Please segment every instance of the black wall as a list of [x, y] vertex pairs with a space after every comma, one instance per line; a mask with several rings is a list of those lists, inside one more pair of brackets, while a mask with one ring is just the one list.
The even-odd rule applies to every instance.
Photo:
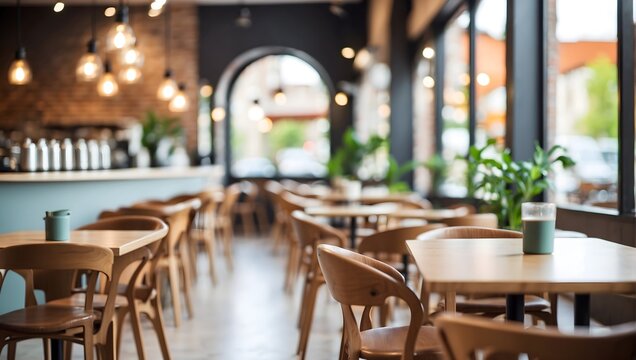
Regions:
[[[250, 49], [267, 46], [292, 48], [304, 52], [321, 64], [338, 90], [338, 83], [342, 81], [354, 81], [357, 75], [353, 68], [352, 60], [344, 59], [340, 54], [341, 47], [350, 46], [357, 50], [366, 44], [367, 24], [367, 10], [366, 1], [361, 3], [343, 5], [347, 13], [346, 17], [340, 18], [329, 12], [329, 3], [315, 4], [266, 5], [249, 5], [252, 16], [252, 26], [248, 28], [237, 27], [234, 23], [240, 12], [241, 6], [199, 6], [199, 67], [200, 77], [209, 80], [214, 86], [218, 83], [220, 76], [233, 59]], [[344, 129], [352, 124], [352, 112], [348, 109], [338, 109], [332, 100], [332, 119], [331, 134], [332, 150], [338, 147]]]

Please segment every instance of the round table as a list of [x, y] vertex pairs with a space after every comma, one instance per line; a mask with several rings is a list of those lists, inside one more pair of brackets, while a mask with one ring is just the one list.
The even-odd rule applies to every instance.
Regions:
[[417, 219], [430, 221], [437, 222], [442, 222], [447, 219], [459, 217], [467, 215], [466, 211], [451, 209], [398, 209], [398, 210], [387, 215], [390, 217], [398, 219]]

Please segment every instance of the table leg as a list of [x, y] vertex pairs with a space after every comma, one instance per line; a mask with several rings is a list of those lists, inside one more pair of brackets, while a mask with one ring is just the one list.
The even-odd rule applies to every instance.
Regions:
[[350, 224], [350, 246], [352, 250], [356, 250], [356, 241], [357, 221], [357, 217], [353, 216], [355, 217], [351, 217]]
[[51, 359], [54, 360], [60, 360], [64, 359], [63, 345], [63, 341], [58, 339], [51, 339]]
[[506, 297], [506, 319], [511, 321], [524, 322], [524, 294], [508, 294]]
[[448, 312], [455, 313], [456, 311], [456, 293], [454, 292], [446, 292], [445, 295], [445, 311]]
[[575, 294], [574, 301], [574, 326], [582, 326], [589, 327], [590, 323], [590, 294]]

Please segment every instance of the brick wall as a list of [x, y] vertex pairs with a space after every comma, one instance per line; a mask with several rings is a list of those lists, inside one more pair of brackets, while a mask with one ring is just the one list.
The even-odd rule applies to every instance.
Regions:
[[[75, 65], [85, 50], [85, 45], [90, 36], [90, 8], [81, 6], [67, 6], [62, 13], [55, 14], [50, 7], [27, 7], [23, 9], [23, 36], [29, 62], [33, 71], [33, 81], [25, 86], [13, 86], [8, 83], [6, 74], [15, 50], [15, 8], [0, 7], [0, 33], [4, 34], [0, 42], [0, 128], [20, 128], [25, 121], [33, 121], [44, 126], [128, 122], [142, 119], [146, 110], [153, 110], [161, 114], [179, 116], [185, 128], [189, 148], [193, 149], [196, 143], [196, 126], [198, 82], [198, 24], [197, 9], [195, 5], [172, 6], [172, 68], [177, 81], [186, 83], [191, 106], [188, 112], [180, 114], [170, 114], [167, 104], [156, 99], [156, 92], [164, 71], [164, 17], [151, 18], [147, 16], [145, 7], [135, 7], [131, 9], [131, 21], [139, 42], [138, 46], [145, 55], [145, 63], [142, 70], [143, 78], [140, 83], [129, 85], [120, 84], [120, 93], [112, 99], [97, 96], [96, 83], [78, 83], [75, 79]], [[102, 6], [97, 10], [99, 51], [103, 55], [106, 33], [115, 18], [105, 18]]]

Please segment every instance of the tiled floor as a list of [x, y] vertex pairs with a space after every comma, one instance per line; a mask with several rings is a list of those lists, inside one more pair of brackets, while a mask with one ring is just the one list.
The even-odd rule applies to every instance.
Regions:
[[[297, 318], [300, 296], [300, 281], [294, 295], [285, 294], [282, 288], [285, 258], [282, 254], [273, 256], [268, 238], [249, 239], [239, 238], [235, 242], [235, 269], [233, 273], [226, 272], [225, 263], [220, 259], [217, 264], [219, 283], [213, 287], [207, 274], [207, 261], [202, 255], [199, 260], [200, 275], [194, 290], [195, 318], [183, 321], [181, 327], [175, 329], [169, 309], [165, 314], [167, 335], [172, 359], [277, 360], [294, 359], [298, 339]], [[340, 307], [328, 295], [325, 287], [320, 292], [307, 356], [307, 360], [331, 360], [337, 358], [340, 340], [341, 320]], [[18, 359], [35, 359], [42, 358], [41, 341], [27, 341], [18, 345]], [[144, 324], [144, 336], [147, 359], [161, 359], [161, 354], [155, 336], [148, 323]], [[121, 354], [121, 359], [135, 359], [137, 356], [130, 329], [125, 326]], [[567, 301], [560, 301], [559, 320], [561, 324], [572, 324], [572, 307]], [[82, 359], [81, 348], [76, 345], [73, 359]], [[404, 313], [398, 313], [398, 318], [405, 319]], [[6, 358], [6, 350], [1, 358]]]

